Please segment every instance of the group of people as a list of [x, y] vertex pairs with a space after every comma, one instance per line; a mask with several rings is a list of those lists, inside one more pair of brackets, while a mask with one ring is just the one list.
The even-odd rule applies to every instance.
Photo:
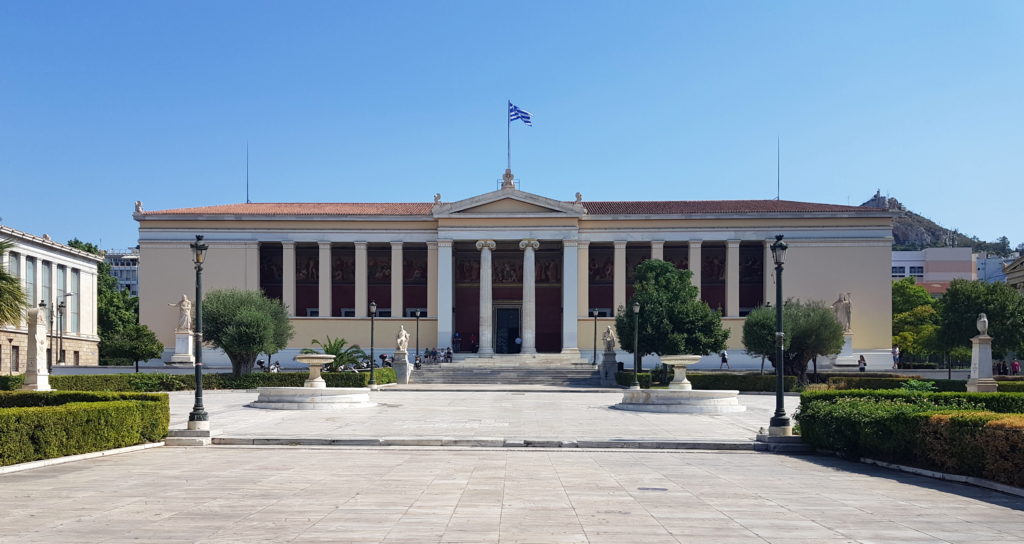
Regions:
[[993, 374], [996, 375], [1014, 375], [1012, 376], [1020, 375], [1021, 367], [1019, 360], [1015, 360], [1008, 364], [1005, 360], [993, 362]]
[[421, 358], [422, 362], [434, 364], [442, 362], [447, 363], [451, 363], [453, 359], [453, 352], [451, 347], [441, 350], [434, 348], [429, 348], [424, 351]]

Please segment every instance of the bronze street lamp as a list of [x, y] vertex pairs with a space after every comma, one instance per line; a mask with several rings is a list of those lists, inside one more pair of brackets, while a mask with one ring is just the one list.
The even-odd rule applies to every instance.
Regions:
[[419, 326], [421, 314], [421, 309], [416, 309], [414, 314], [416, 319], [416, 351], [414, 359], [414, 364], [419, 362]]
[[[770, 428], [787, 428], [791, 426], [790, 418], [786, 414], [784, 406], [784, 343], [783, 320], [783, 299], [782, 276], [785, 257], [788, 246], [783, 240], [783, 234], [776, 235], [776, 240], [770, 247], [776, 271], [776, 398], [776, 410], [770, 421]], [[779, 434], [788, 434], [786, 431]]]
[[369, 311], [371, 320], [370, 343], [370, 380], [368, 385], [372, 390], [376, 389], [377, 385], [375, 378], [374, 340], [374, 324], [377, 307], [375, 301], [371, 301], [369, 305]]
[[598, 316], [598, 310], [592, 308], [591, 313], [594, 320], [593, 341], [593, 360], [592, 365], [595, 366], [597, 365], [597, 330], [598, 324], [597, 320]]
[[193, 259], [196, 275], [195, 282], [196, 286], [195, 305], [194, 349], [195, 353], [195, 395], [194, 406], [189, 415], [188, 430], [205, 430], [209, 428], [209, 418], [203, 404], [202, 359], [202, 273], [206, 253], [208, 246], [203, 243], [203, 235], [196, 235], [196, 242], [189, 245], [193, 252]]
[[641, 367], [640, 362], [640, 352], [638, 342], [639, 324], [638, 315], [639, 317], [640, 306], [639, 302], [633, 302], [632, 309], [634, 313], [634, 342], [633, 346], [634, 350], [634, 379], [630, 389], [640, 389], [640, 385], [638, 379]]

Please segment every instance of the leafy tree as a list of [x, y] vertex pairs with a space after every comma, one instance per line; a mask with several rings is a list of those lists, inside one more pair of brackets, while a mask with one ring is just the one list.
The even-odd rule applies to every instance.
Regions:
[[996, 357], [1001, 357], [1012, 351], [1017, 352], [1024, 351], [1024, 295], [1005, 283], [988, 283], [977, 281], [954, 279], [949, 288], [938, 304], [939, 345], [946, 349], [968, 346], [971, 338], [977, 335], [976, 321], [979, 313], [986, 313], [989, 323], [989, 334], [993, 339], [993, 352]]
[[[783, 361], [785, 374], [797, 376], [802, 383], [807, 383], [806, 371], [808, 362], [817, 356], [826, 356], [836, 354], [841, 350], [844, 342], [843, 328], [835, 317], [830, 308], [820, 301], [802, 302], [798, 300], [787, 300], [783, 308], [783, 326], [784, 332]], [[754, 310], [748, 315], [744, 324], [742, 341], [748, 354], [756, 356], [764, 356], [776, 366], [775, 307], [762, 306]]]
[[[340, 338], [333, 339], [328, 335], [323, 343], [317, 339], [312, 340], [312, 343], [320, 347], [323, 353], [336, 356], [330, 366], [330, 370], [336, 370], [347, 365], [359, 368], [365, 364], [368, 368], [369, 356], [357, 345], [348, 345], [347, 340]], [[317, 353], [317, 351], [309, 348], [301, 350], [301, 353]]]
[[[18, 324], [27, 305], [26, 299], [20, 284], [19, 278], [9, 273], [7, 269], [0, 267], [0, 326]], [[0, 258], [14, 245], [10, 241], [0, 241]]]
[[925, 358], [932, 354], [942, 351], [941, 346], [937, 343], [938, 325], [939, 316], [934, 306], [930, 304], [916, 307], [908, 311], [893, 316], [893, 345], [899, 346], [902, 353]]
[[635, 294], [624, 309], [620, 308], [616, 320], [616, 329], [622, 349], [634, 353], [634, 314], [632, 308], [633, 302], [640, 302], [639, 325], [639, 350], [641, 354], [676, 355], [683, 354], [704, 355], [724, 349], [730, 331], [722, 328], [720, 315], [699, 298], [699, 292], [692, 284], [690, 271], [680, 270], [670, 263], [659, 260], [646, 260], [636, 268]]
[[135, 362], [135, 371], [138, 372], [138, 363], [142, 361], [161, 357], [164, 348], [157, 338], [154, 332], [144, 325], [136, 324], [131, 324], [111, 333], [107, 338], [101, 341], [100, 350], [108, 357], [127, 359]]
[[262, 292], [229, 289], [212, 291], [203, 299], [203, 334], [206, 341], [225, 352], [231, 361], [233, 374], [237, 377], [251, 373], [259, 352], [273, 353], [285, 348], [294, 334], [285, 309], [279, 301], [265, 297]]
[[910, 311], [920, 306], [930, 305], [934, 304], [935, 300], [923, 286], [916, 285], [914, 277], [908, 277], [892, 283], [892, 316]]

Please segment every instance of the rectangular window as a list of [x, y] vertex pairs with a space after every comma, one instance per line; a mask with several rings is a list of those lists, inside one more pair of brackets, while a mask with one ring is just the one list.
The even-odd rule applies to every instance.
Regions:
[[916, 278], [923, 278], [924, 272], [924, 266], [909, 266], [910, 275]]
[[40, 299], [46, 303], [46, 310], [49, 318], [54, 315], [55, 306], [52, 299], [52, 263], [43, 260], [40, 264], [40, 274], [41, 278], [40, 293]]
[[20, 279], [20, 254], [13, 252], [8, 252], [8, 272], [13, 276]]
[[892, 269], [892, 274], [891, 274], [893, 278], [903, 278], [906, 274], [906, 267], [902, 266], [893, 266]]
[[427, 316], [427, 309], [422, 307], [418, 308], [412, 307], [414, 308], [406, 308], [405, 313], [405, 317], [414, 318], [416, 317], [415, 313], [418, 309], [420, 312], [420, 317], [423, 318]]
[[60, 356], [59, 363], [61, 364], [65, 364], [66, 362], [66, 350], [61, 349], [60, 352]]
[[80, 270], [76, 269], [71, 269], [71, 295], [69, 303], [70, 325], [70, 332], [79, 333], [80, 329], [81, 288]]
[[[58, 265], [56, 279], [56, 289], [57, 291], [56, 302], [59, 306], [63, 302], [66, 306], [69, 302], [66, 296], [66, 267], [62, 265]], [[59, 323], [56, 323], [60, 330], [68, 331], [67, 307], [65, 308], [62, 315], [58, 311], [58, 316]]]
[[12, 346], [11, 364], [12, 366], [13, 372], [20, 372], [20, 346]]
[[25, 262], [26, 275], [24, 284], [25, 288], [25, 293], [27, 302], [30, 308], [35, 307], [38, 303], [39, 299], [37, 298], [36, 287], [36, 260], [31, 257], [26, 257]]
[[74, 351], [73, 354], [73, 360], [74, 366], [79, 366], [80, 364], [80, 352], [78, 351]]

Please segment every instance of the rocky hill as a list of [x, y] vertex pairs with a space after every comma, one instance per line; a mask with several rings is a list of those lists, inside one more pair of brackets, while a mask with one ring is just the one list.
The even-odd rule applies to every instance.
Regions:
[[893, 223], [893, 250], [918, 250], [930, 247], [971, 247], [977, 251], [986, 251], [995, 255], [1008, 255], [1011, 250], [1009, 240], [1003, 237], [994, 242], [985, 242], [975, 237], [965, 235], [955, 230], [945, 228], [931, 220], [909, 210], [895, 198], [882, 196], [879, 190], [872, 198], [862, 204], [862, 206], [889, 210], [896, 214]]

